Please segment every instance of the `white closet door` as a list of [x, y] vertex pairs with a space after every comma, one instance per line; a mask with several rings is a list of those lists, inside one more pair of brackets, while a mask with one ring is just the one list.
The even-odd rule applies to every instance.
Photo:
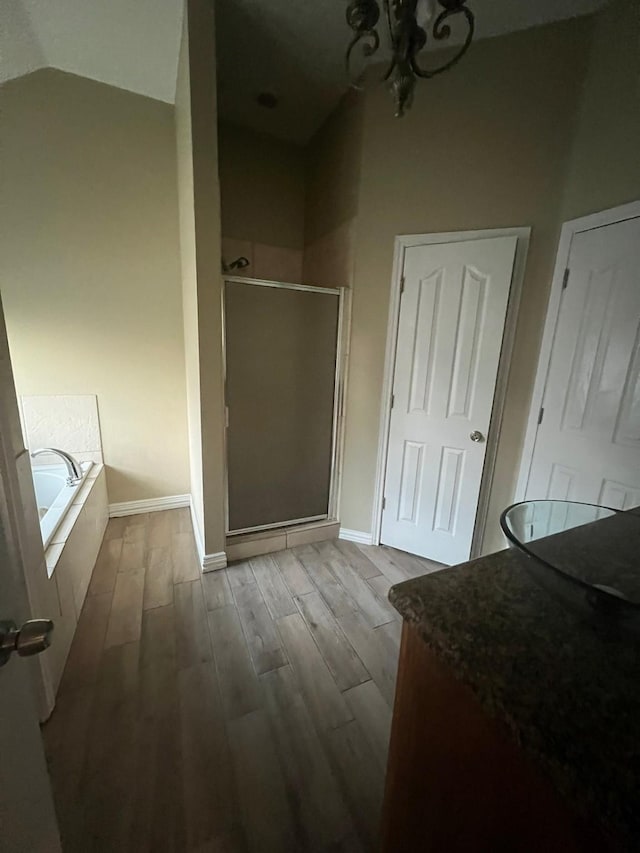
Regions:
[[516, 236], [510, 236], [413, 247], [406, 250], [394, 381], [381, 542], [449, 565], [469, 559], [479, 494], [517, 242]]
[[538, 427], [526, 494], [527, 499], [553, 498], [596, 503], [622, 509], [640, 504], [640, 218], [576, 234], [571, 245], [567, 286], [563, 293], [543, 402], [542, 422]]

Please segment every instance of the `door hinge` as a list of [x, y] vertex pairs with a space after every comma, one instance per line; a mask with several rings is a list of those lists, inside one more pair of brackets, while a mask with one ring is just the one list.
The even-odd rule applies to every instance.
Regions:
[[567, 288], [570, 274], [570, 269], [567, 267], [564, 272], [562, 288], [564, 290]]
[[382, 504], [382, 510], [384, 511], [386, 507], [386, 497], [383, 497]]
[[391, 409], [393, 409], [395, 402], [395, 395], [392, 393], [391, 397], [391, 401], [390, 405]]
[[544, 414], [544, 407], [540, 407], [537, 424], [540, 425], [542, 423]]
[[403, 274], [400, 281], [400, 294], [402, 295], [404, 291], [405, 287], [405, 277]]

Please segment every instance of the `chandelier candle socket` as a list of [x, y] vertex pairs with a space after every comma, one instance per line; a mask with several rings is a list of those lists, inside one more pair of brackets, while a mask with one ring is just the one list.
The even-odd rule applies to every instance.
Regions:
[[[402, 116], [411, 105], [417, 78], [428, 79], [454, 66], [462, 57], [470, 46], [474, 33], [474, 16], [466, 4], [468, 0], [436, 0], [440, 8], [435, 15], [419, 15], [418, 8], [421, 0], [382, 0], [392, 52], [392, 59], [383, 79], [389, 81], [396, 105], [396, 116]], [[377, 27], [380, 17], [380, 7], [377, 0], [352, 0], [347, 7], [346, 16], [347, 22], [354, 33], [346, 52], [347, 70], [353, 82], [351, 62], [355, 47], [362, 42], [362, 52], [365, 58], [373, 56], [381, 45]], [[464, 18], [467, 30], [465, 39], [458, 51], [444, 64], [435, 68], [423, 68], [418, 61], [418, 53], [425, 48], [428, 40], [427, 29], [418, 22], [418, 17], [431, 31], [432, 38], [436, 41], [446, 41], [451, 35], [450, 19], [457, 17]], [[436, 6], [428, 0], [422, 0], [429, 6]], [[359, 83], [351, 82], [357, 88]]]

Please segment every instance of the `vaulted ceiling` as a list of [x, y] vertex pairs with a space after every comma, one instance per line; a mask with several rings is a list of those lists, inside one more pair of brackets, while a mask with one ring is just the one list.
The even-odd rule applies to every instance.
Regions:
[[[319, 126], [347, 87], [343, 54], [350, 34], [345, 21], [346, 0], [216, 0], [218, 48], [219, 112], [224, 119], [303, 144]], [[0, 82], [46, 67], [54, 67], [167, 102], [174, 100], [183, 0], [2, 0], [0, 11]], [[597, 10], [607, 0], [469, 0], [477, 19], [477, 38], [485, 38]], [[255, 101], [261, 92], [275, 95], [278, 106], [269, 110]]]
[[53, 67], [170, 103], [174, 101], [182, 18], [183, 0], [0, 0], [0, 81], [20, 76], [43, 67]]
[[[345, 90], [347, 83], [344, 54], [351, 33], [345, 21], [346, 0], [217, 0], [219, 102], [221, 115], [237, 123], [274, 134], [296, 142], [304, 142], [313, 134]], [[602, 6], [606, 0], [469, 0], [469, 6], [476, 14], [476, 38], [486, 38], [578, 15], [592, 13]], [[278, 106], [271, 111], [256, 104], [256, 95], [264, 90], [278, 97]]]

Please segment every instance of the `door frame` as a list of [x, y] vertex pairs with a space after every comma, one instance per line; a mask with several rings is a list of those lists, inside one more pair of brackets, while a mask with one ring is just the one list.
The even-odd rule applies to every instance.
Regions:
[[640, 217], [640, 200], [564, 222], [561, 229], [540, 350], [522, 450], [514, 501], [518, 502], [524, 500], [532, 464], [539, 423], [539, 417], [547, 384], [556, 329], [560, 311], [565, 275], [568, 265], [573, 238], [576, 234]]
[[372, 545], [380, 545], [391, 414], [391, 404], [398, 338], [402, 273], [407, 248], [418, 246], [471, 241], [499, 237], [517, 236], [517, 244], [494, 395], [491, 418], [486, 444], [486, 451], [471, 548], [471, 559], [479, 555], [485, 530], [490, 494], [505, 403], [508, 378], [510, 368], [531, 232], [531, 227], [516, 227], [395, 236], [394, 253], [386, 343], [385, 360], [372, 524]]
[[[338, 518], [342, 467], [344, 432], [344, 398], [346, 382], [347, 343], [350, 291], [344, 287], [331, 288], [237, 276], [223, 275], [223, 284], [229, 282], [264, 287], [338, 295], [338, 319], [336, 339], [336, 361], [334, 383], [331, 460], [328, 513], [323, 515], [267, 524], [233, 531], [229, 530], [228, 461], [226, 450], [224, 468], [225, 494], [225, 535], [230, 538], [236, 536], [303, 524], [310, 525]], [[223, 289], [223, 361], [225, 392], [225, 449], [228, 424], [226, 400], [226, 324], [224, 294]]]

